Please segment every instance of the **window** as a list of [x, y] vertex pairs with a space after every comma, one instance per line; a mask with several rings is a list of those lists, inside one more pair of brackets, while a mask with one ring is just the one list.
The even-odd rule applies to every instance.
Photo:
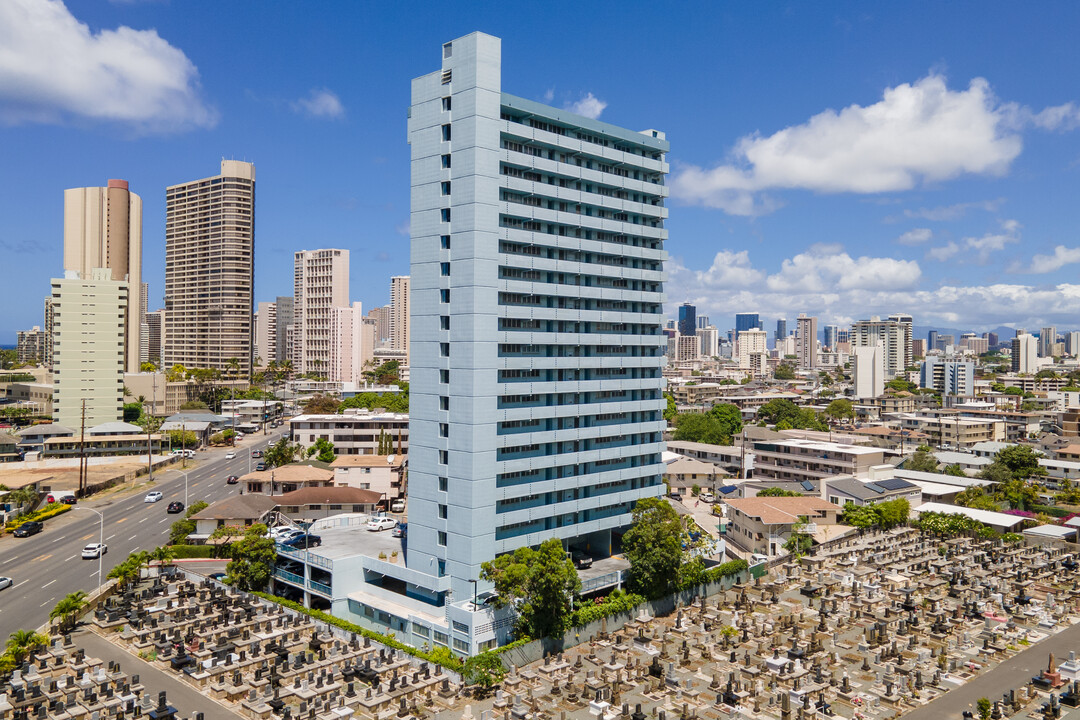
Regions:
[[447, 519], [447, 506], [442, 504], [438, 505], [438, 517], [441, 519]]
[[445, 315], [440, 317], [440, 330], [450, 330], [450, 317]]
[[449, 396], [440, 396], [440, 410], [449, 411]]
[[443, 124], [442, 127], [442, 141], [451, 141], [451, 124]]
[[450, 96], [442, 97], [442, 111], [450, 111], [452, 106], [452, 101]]
[[444, 357], [448, 357], [450, 353], [450, 343], [440, 343], [440, 356]]
[[[437, 630], [434, 630], [434, 638], [435, 642], [445, 645], [447, 644], [449, 639], [448, 634], [441, 632]], [[441, 564], [444, 561], [440, 561]]]
[[[447, 43], [443, 44], [443, 57], [444, 59], [452, 57], [452, 42]], [[442, 639], [445, 641], [445, 634]], [[439, 633], [436, 633], [437, 637], [438, 637]]]
[[444, 438], [448, 438], [448, 433], [449, 427], [448, 423], [440, 423], [439, 427], [439, 431], [440, 437]]
[[450, 222], [451, 216], [451, 212], [449, 208], [444, 208], [440, 210], [441, 222]]
[[441, 249], [450, 249], [450, 235], [444, 235], [440, 237]]
[[441, 184], [441, 194], [444, 196], [449, 196], [451, 193], [451, 183], [448, 181], [442, 181]]
[[445, 303], [450, 303], [450, 289], [440, 289], [440, 302]]
[[455, 638], [454, 637], [453, 644], [454, 648], [459, 651], [468, 653], [469, 649], [469, 645], [468, 642]]
[[440, 369], [440, 382], [445, 384], [449, 384], [449, 376], [450, 378], [449, 370], [445, 369]]
[[447, 169], [451, 168], [451, 154], [443, 154], [441, 157], [441, 164], [443, 169]]
[[440, 450], [439, 453], [439, 460], [440, 464], [444, 465], [448, 465], [448, 451]]
[[444, 492], [448, 492], [448, 478], [444, 477], [438, 477], [438, 486], [440, 491]]
[[443, 262], [440, 265], [441, 276], [450, 276], [450, 262]]
[[439, 531], [437, 534], [437, 542], [439, 546], [446, 546], [447, 542], [447, 534], [443, 531]]

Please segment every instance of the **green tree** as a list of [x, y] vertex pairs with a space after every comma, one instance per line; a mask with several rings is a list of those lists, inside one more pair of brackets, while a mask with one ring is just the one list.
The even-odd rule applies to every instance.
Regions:
[[659, 597], [668, 593], [677, 581], [679, 569], [683, 560], [682, 546], [684, 530], [676, 512], [667, 501], [657, 498], [643, 498], [636, 503], [632, 515], [632, 525], [623, 537], [623, 550], [630, 564], [628, 587], [632, 592], [649, 597]]
[[730, 443], [730, 436], [725, 443], [721, 425], [716, 419], [707, 414], [689, 412], [679, 414], [676, 419], [677, 426], [673, 435], [673, 440], [704, 443], [718, 445]]
[[720, 403], [715, 405], [709, 410], [707, 414], [715, 419], [720, 425], [722, 436], [728, 438], [723, 444], [730, 445], [733, 438], [741, 432], [743, 427], [743, 422], [741, 409], [736, 405], [729, 403]]
[[227, 575], [226, 582], [241, 591], [263, 591], [268, 584], [276, 554], [273, 540], [265, 536], [268, 530], [265, 525], [257, 523], [248, 527], [240, 539], [232, 543], [229, 550], [231, 559], [226, 568]]
[[149, 558], [158, 563], [159, 573], [165, 568], [172, 567], [176, 554], [175, 550], [167, 545], [157, 547], [149, 553]]
[[802, 496], [802, 493], [777, 487], [767, 487], [757, 492], [757, 497], [793, 497]]
[[61, 619], [61, 629], [73, 627], [75, 619], [78, 615], [86, 606], [86, 593], [80, 590], [68, 594], [58, 602], [50, 612], [50, 620]]
[[907, 522], [910, 512], [910, 504], [908, 500], [904, 498], [897, 498], [892, 500], [876, 503], [872, 506], [879, 517], [879, 527], [886, 530], [902, 525]]
[[197, 513], [208, 507], [208, 503], [201, 501], [197, 501], [191, 505], [186, 509], [184, 519], [174, 522], [170, 527], [170, 535], [169, 544], [181, 544], [185, 538], [196, 530], [196, 522], [190, 518]]
[[10, 635], [6, 645], [7, 651], [17, 662], [21, 662], [27, 655], [36, 649], [46, 646], [50, 640], [47, 635], [31, 630], [27, 630], [21, 629], [14, 632]]
[[987, 697], [980, 697], [976, 702], [977, 709], [980, 719], [981, 720], [989, 720], [992, 713], [992, 703]]
[[995, 497], [1007, 502], [1011, 509], [1028, 510], [1034, 505], [1038, 504], [1038, 493], [1035, 487], [1018, 478], [1011, 478], [995, 485]]
[[173, 430], [168, 433], [169, 443], [175, 448], [193, 448], [197, 447], [199, 441], [198, 436], [195, 432], [182, 430]]
[[774, 379], [779, 380], [794, 380], [796, 377], [796, 373], [793, 367], [787, 363], [781, 362], [775, 368], [773, 374]]
[[551, 539], [541, 544], [538, 549], [523, 547], [482, 564], [481, 578], [494, 584], [500, 603], [514, 603], [519, 617], [519, 629], [523, 635], [535, 638], [548, 637], [559, 637], [570, 628], [573, 596], [580, 591], [581, 585], [577, 572], [559, 540]]
[[1039, 463], [1039, 459], [1044, 457], [1027, 445], [1014, 445], [999, 450], [995, 456], [995, 463], [999, 463], [1008, 469], [1015, 479], [1025, 479], [1037, 476], [1043, 476], [1047, 474], [1045, 469]]
[[323, 438], [319, 438], [306, 450], [306, 456], [309, 458], [314, 455], [319, 462], [332, 463], [336, 458], [334, 451], [334, 446], [330, 441]]
[[307, 414], [334, 414], [338, 412], [341, 402], [331, 396], [323, 394], [317, 394], [307, 401], [304, 406], [303, 412]]
[[935, 473], [938, 471], [939, 463], [927, 446], [920, 446], [912, 455], [903, 462], [903, 469], [922, 472]]
[[148, 562], [149, 557], [149, 553], [142, 551], [137, 551], [129, 555], [123, 562], [116, 566], [108, 573], [107, 578], [117, 580], [117, 584], [119, 588], [123, 589], [130, 585], [135, 583], [140, 579], [142, 567]]
[[852, 501], [847, 501], [844, 506], [843, 511], [839, 519], [840, 524], [861, 529], [867, 529], [878, 526], [879, 516], [872, 505], [855, 505]]
[[663, 412], [664, 419], [670, 422], [675, 418], [678, 413], [675, 399], [671, 393], [663, 393], [666, 401], [666, 408]]
[[122, 421], [129, 423], [135, 423], [140, 417], [143, 410], [142, 403], [138, 402], [131, 403], [125, 403], [123, 406]]
[[826, 408], [824, 412], [827, 417], [838, 421], [853, 420], [855, 416], [853, 405], [851, 401], [843, 398], [838, 398], [830, 403]]
[[942, 473], [947, 475], [959, 477], [967, 477], [967, 474], [961, 465], [957, 463], [946, 466]]
[[156, 372], [158, 368], [156, 364], [152, 362], [142, 362], [140, 365], [140, 372]]
[[794, 525], [788, 539], [782, 546], [794, 559], [798, 559], [809, 552], [813, 543], [813, 538], [805, 532], [805, 527], [807, 523], [807, 517], [800, 517], [799, 522]]
[[463, 677], [466, 682], [479, 688], [484, 694], [500, 682], [505, 675], [506, 670], [500, 658], [494, 652], [484, 652], [467, 659], [463, 669]]
[[265, 464], [269, 467], [277, 467], [289, 464], [294, 461], [301, 449], [299, 445], [290, 444], [284, 437], [265, 451], [263, 459]]
[[897, 377], [889, 381], [885, 386], [888, 389], [896, 391], [916, 392], [918, 386], [914, 383], [899, 377]]
[[958, 493], [954, 501], [956, 505], [980, 510], [997, 511], [1001, 511], [997, 502], [987, 495], [982, 487], [972, 486]]

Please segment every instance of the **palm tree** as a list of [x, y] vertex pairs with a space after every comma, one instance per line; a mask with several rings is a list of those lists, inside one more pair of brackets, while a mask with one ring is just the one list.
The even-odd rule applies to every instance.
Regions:
[[69, 594], [59, 601], [50, 613], [50, 620], [61, 619], [61, 630], [65, 627], [73, 627], [75, 619], [78, 615], [86, 606], [86, 593], [80, 590]]
[[47, 635], [31, 630], [18, 630], [10, 635], [6, 645], [7, 651], [16, 661], [20, 661], [36, 648], [48, 645], [49, 639]]
[[165, 545], [156, 548], [150, 552], [150, 558], [158, 563], [159, 571], [161, 575], [161, 569], [167, 567], [171, 567], [176, 554], [172, 547]]

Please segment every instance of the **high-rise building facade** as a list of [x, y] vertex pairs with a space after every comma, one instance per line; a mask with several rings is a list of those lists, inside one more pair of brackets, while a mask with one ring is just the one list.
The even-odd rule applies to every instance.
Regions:
[[902, 323], [895, 320], [882, 320], [876, 316], [866, 320], [858, 321], [851, 326], [851, 344], [853, 348], [859, 347], [882, 346], [884, 354], [884, 364], [886, 377], [891, 379], [903, 372], [910, 363], [909, 352], [910, 329]]
[[50, 295], [44, 299], [43, 330], [46, 336], [45, 341], [43, 363], [45, 367], [52, 369], [53, 365], [53, 354], [55, 346], [54, 337], [54, 313], [52, 296]]
[[[382, 574], [408, 581], [408, 597], [400, 595], [378, 611], [390, 613], [411, 600], [443, 607], [471, 597], [483, 563], [500, 554], [555, 538], [601, 555], [612, 551], [612, 532], [628, 526], [636, 501], [663, 494], [663, 302], [667, 141], [659, 131], [634, 132], [502, 92], [500, 39], [476, 32], [442, 46], [442, 68], [413, 81], [409, 125], [412, 165], [411, 317], [418, 340], [411, 350], [409, 551], [406, 566], [365, 559], [368, 578]], [[507, 637], [498, 624], [466, 602], [445, 609], [453, 651], [471, 654]], [[409, 639], [419, 644], [423, 633], [417, 629]], [[423, 619], [415, 616], [404, 621], [414, 626]]]
[[54, 313], [53, 392], [53, 421], [78, 431], [82, 428], [85, 403], [85, 428], [119, 420], [122, 416], [123, 394], [126, 353], [124, 344], [125, 328], [131, 286], [127, 281], [114, 279], [114, 270], [107, 268], [95, 268], [85, 275], [73, 270], [66, 270], [64, 279], [52, 279], [52, 301]]
[[1038, 343], [1038, 351], [1040, 357], [1053, 357], [1057, 340], [1057, 329], [1053, 326], [1041, 328]]
[[388, 305], [375, 308], [368, 312], [367, 316], [374, 324], [377, 347], [384, 347], [390, 345], [390, 333], [392, 306]]
[[817, 326], [817, 318], [800, 314], [796, 321], [796, 352], [799, 369], [814, 369], [818, 367]]
[[937, 343], [939, 332], [934, 330], [928, 331], [926, 348], [928, 351], [937, 349]]
[[708, 327], [712, 324], [710, 322], [709, 316], [705, 315], [696, 315], [697, 330], [699, 331]]
[[260, 302], [257, 306], [255, 318], [255, 348], [256, 366], [262, 367], [277, 359], [277, 303], [265, 302]]
[[992, 350], [997, 349], [999, 342], [999, 334], [992, 332], [987, 332], [982, 335], [988, 341], [988, 347]]
[[290, 296], [277, 296], [274, 302], [276, 318], [275, 339], [276, 343], [274, 359], [280, 366], [291, 357], [292, 345], [290, 339], [294, 331], [294, 298]]
[[1037, 371], [1038, 365], [1038, 342], [1035, 337], [1025, 332], [1018, 332], [1011, 345], [1011, 371], [1015, 373], [1033, 373]]
[[767, 352], [767, 332], [755, 328], [738, 332], [735, 352], [740, 368], [746, 369], [751, 367], [751, 357], [756, 354]]
[[1065, 352], [1074, 357], [1080, 356], [1080, 331], [1070, 331], [1064, 333]]
[[969, 396], [974, 395], [974, 379], [975, 367], [974, 362], [945, 359], [935, 356], [930, 356], [923, 362], [920, 374], [920, 387], [934, 389], [946, 395]]
[[824, 329], [824, 336], [823, 343], [830, 351], [835, 352], [839, 328], [835, 325], [826, 325]]
[[164, 366], [180, 364], [188, 368], [203, 368], [231, 372], [234, 359], [239, 365], [239, 375], [250, 374], [253, 350], [254, 231], [255, 169], [252, 163], [222, 159], [220, 175], [172, 186], [166, 190], [166, 242]]
[[697, 335], [700, 341], [700, 352], [703, 357], [711, 358], [719, 356], [719, 334], [717, 328], [711, 325], [698, 328]]
[[326, 376], [329, 369], [334, 308], [349, 306], [349, 251], [341, 249], [322, 249], [309, 251], [297, 251], [294, 256], [294, 291], [293, 318], [294, 330], [292, 363], [294, 371], [301, 374], [314, 373]]
[[754, 330], [761, 329], [761, 324], [758, 313], [737, 313], [735, 316], [735, 322], [736, 338], [739, 333], [750, 330]]
[[372, 359], [374, 347], [370, 337], [371, 333], [365, 331], [370, 324], [362, 312], [362, 302], [355, 302], [349, 307], [334, 307], [331, 329], [331, 350], [329, 360], [328, 380], [336, 382], [353, 383], [363, 383], [362, 373], [365, 369], [365, 364]]
[[405, 353], [408, 358], [410, 347], [410, 276], [397, 276], [391, 278], [390, 296], [391, 300], [390, 325], [389, 329], [391, 349]]
[[[130, 191], [126, 180], [109, 180], [106, 187], [89, 187], [66, 189], [64, 195], [64, 241], [63, 270], [78, 272], [84, 278], [90, 278], [94, 270], [100, 268], [109, 269], [111, 280], [129, 283], [129, 296], [134, 300], [141, 297], [142, 241], [142, 202], [140, 196]], [[143, 320], [139, 313], [140, 304], [133, 302], [126, 304], [123, 341], [126, 372], [138, 372], [140, 364], [140, 330]]]
[[904, 369], [914, 364], [913, 359], [914, 355], [913, 342], [913, 318], [911, 315], [900, 313], [889, 315], [888, 320], [899, 324], [903, 335], [904, 359]]
[[854, 347], [852, 353], [853, 377], [853, 399], [858, 400], [876, 398], [884, 393], [885, 381], [885, 360], [884, 349], [879, 345]]
[[787, 325], [787, 320], [784, 318], [779, 318], [776, 322], [776, 328], [774, 336], [774, 346], [778, 345], [787, 338], [788, 334]]
[[696, 321], [696, 307], [687, 301], [678, 307], [678, 331], [681, 336], [695, 336], [697, 328]]
[[162, 339], [164, 331], [164, 318], [165, 314], [164, 310], [156, 310], [158, 311], [148, 312], [146, 316], [148, 360], [161, 368]]
[[47, 338], [47, 333], [38, 326], [33, 326], [31, 330], [17, 331], [16, 353], [18, 362], [25, 365], [37, 365], [43, 363], [45, 358], [45, 345]]

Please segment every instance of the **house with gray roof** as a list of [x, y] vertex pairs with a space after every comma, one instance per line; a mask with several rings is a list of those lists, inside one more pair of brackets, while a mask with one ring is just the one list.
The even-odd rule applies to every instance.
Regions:
[[916, 484], [897, 477], [869, 480], [861, 480], [851, 476], [834, 476], [822, 480], [822, 498], [842, 507], [848, 502], [861, 506], [899, 499], [907, 499], [912, 509], [922, 503], [921, 489]]

